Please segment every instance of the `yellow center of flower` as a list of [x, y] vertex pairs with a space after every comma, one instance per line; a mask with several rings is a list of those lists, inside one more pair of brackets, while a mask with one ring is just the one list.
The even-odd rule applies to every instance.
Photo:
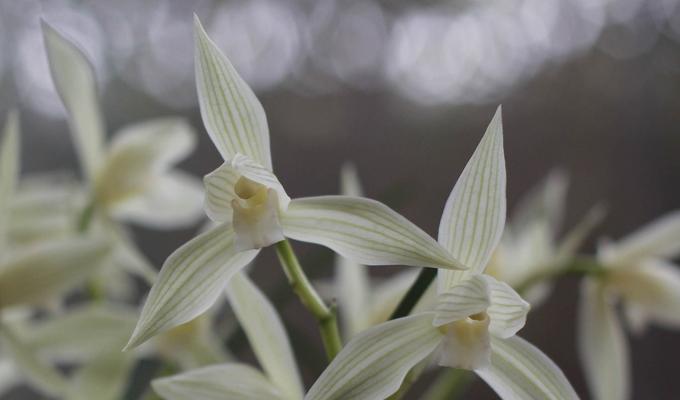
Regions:
[[264, 205], [267, 200], [267, 187], [246, 177], [241, 176], [234, 186], [234, 191], [240, 201], [241, 199], [240, 206], [245, 207], [252, 208]]

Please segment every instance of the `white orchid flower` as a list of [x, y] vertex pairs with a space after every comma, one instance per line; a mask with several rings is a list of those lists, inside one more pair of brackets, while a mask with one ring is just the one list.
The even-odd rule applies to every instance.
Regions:
[[564, 215], [568, 181], [566, 173], [560, 170], [553, 170], [539, 185], [528, 192], [520, 201], [514, 211], [512, 220], [506, 225], [505, 230], [485, 272], [516, 289], [522, 289], [524, 295], [534, 307], [542, 303], [550, 292], [551, 282], [544, 280], [531, 282], [533, 277], [547, 274], [560, 268], [574, 255], [588, 234], [601, 219], [603, 214], [601, 208], [597, 206], [592, 208], [581, 221], [562, 237], [559, 236]]
[[535, 347], [514, 335], [524, 325], [529, 306], [507, 285], [483, 273], [502, 234], [505, 218], [505, 166], [502, 139], [500, 107], [479, 145], [455, 186], [446, 204], [439, 229], [439, 240], [454, 256], [469, 267], [468, 271], [460, 272], [439, 270], [437, 281], [439, 297], [434, 311], [423, 312], [384, 323], [364, 331], [347, 344], [311, 388], [305, 399], [384, 399], [397, 391], [409, 370], [431, 355], [438, 355], [440, 365], [475, 370], [503, 399], [574, 399], [578, 397], [559, 368]]
[[624, 314], [633, 332], [641, 332], [650, 322], [673, 329], [680, 329], [680, 268], [670, 261], [680, 254], [680, 212], [675, 211], [653, 222], [615, 243], [603, 244], [598, 250], [598, 261], [603, 267], [602, 272], [594, 277], [584, 279], [581, 289], [579, 320], [579, 346], [581, 358], [592, 395], [596, 400], [622, 400], [630, 398], [631, 370], [626, 338], [615, 308], [618, 303], [622, 303]]
[[202, 118], [210, 137], [225, 161], [223, 165], [205, 177], [207, 214], [219, 224], [181, 247], [166, 260], [156, 284], [152, 287], [138, 324], [126, 348], [134, 347], [161, 331], [188, 321], [202, 313], [213, 304], [233, 274], [252, 261], [262, 248], [282, 240], [286, 237], [327, 246], [347, 258], [366, 265], [401, 264], [456, 269], [464, 268], [445, 249], [423, 231], [388, 207], [373, 200], [343, 196], [323, 196], [291, 200], [273, 172], [269, 147], [269, 134], [264, 110], [252, 91], [237, 73], [229, 61], [210, 39], [196, 17], [195, 23], [196, 53], [196, 78]]
[[92, 197], [92, 206], [98, 211], [116, 218], [158, 228], [170, 228], [189, 225], [200, 217], [202, 196], [199, 183], [193, 177], [171, 167], [189, 154], [195, 145], [195, 136], [193, 130], [184, 120], [177, 118], [162, 118], [128, 126], [115, 135], [109, 147], [105, 149], [104, 125], [98, 102], [95, 73], [83, 52], [74, 44], [46, 23], [43, 23], [43, 34], [53, 81], [67, 111], [69, 124]]
[[248, 400], [273, 399], [282, 400], [302, 400], [304, 392], [300, 376], [289, 341], [281, 321], [274, 307], [260, 290], [242, 273], [238, 273], [229, 282], [227, 292], [231, 304], [241, 325], [244, 329], [255, 354], [264, 371], [262, 372], [248, 365], [239, 363], [229, 363], [210, 366], [169, 377], [158, 379], [153, 382], [153, 389], [166, 400], [207, 399], [221, 399], [230, 398]]

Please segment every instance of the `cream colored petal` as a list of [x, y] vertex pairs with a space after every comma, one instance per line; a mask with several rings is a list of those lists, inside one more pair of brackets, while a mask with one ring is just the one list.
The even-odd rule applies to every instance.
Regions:
[[483, 276], [487, 284], [489, 292], [490, 305], [486, 311], [491, 319], [490, 328], [490, 332], [494, 335], [503, 338], [507, 338], [516, 334], [526, 324], [526, 317], [530, 309], [530, 304], [521, 298], [519, 294], [507, 284], [487, 275]]
[[203, 313], [215, 302], [233, 274], [252, 261], [257, 254], [257, 250], [238, 252], [234, 250], [234, 233], [230, 225], [221, 225], [196, 237], [172, 253], [165, 262], [156, 282], [153, 286], [143, 307], [139, 321], [125, 349], [132, 349], [159, 333], [189, 321]]
[[446, 332], [439, 350], [439, 365], [449, 367], [470, 370], [484, 367], [490, 364], [491, 351], [489, 327], [490, 322], [489, 317], [486, 313], [480, 313], [456, 321], [440, 328], [445, 330]]
[[221, 364], [193, 370], [165, 378], [156, 379], [152, 382], [153, 390], [166, 400], [186, 400], [190, 399], [213, 400], [223, 400], [227, 399], [242, 400], [263, 400], [267, 399], [276, 400], [298, 400], [284, 398], [277, 388], [257, 370], [244, 364]]
[[232, 278], [227, 287], [227, 294], [231, 305], [240, 323], [243, 328], [257, 358], [265, 371], [271, 382], [279, 388], [284, 397], [291, 399], [302, 399], [304, 391], [301, 379], [288, 337], [276, 309], [260, 290], [252, 283], [244, 273], [237, 273]]
[[292, 200], [288, 210], [280, 216], [285, 236], [298, 240], [327, 246], [341, 255], [358, 263], [366, 265], [382, 265], [399, 264], [413, 266], [427, 266], [441, 268], [458, 269], [465, 268], [433, 239], [418, 227], [385, 205], [374, 200], [344, 196], [320, 196]]
[[[467, 164], [451, 193], [446, 203], [439, 227], [439, 241], [452, 255], [473, 272], [480, 273], [484, 271], [503, 233], [506, 215], [506, 177], [501, 116], [501, 108], [499, 107], [476, 150]], [[463, 278], [464, 274], [444, 271], [439, 271], [438, 284], [439, 291], [443, 292], [450, 288]]]
[[269, 139], [269, 134], [265, 112], [252, 90], [240, 76], [226, 57], [208, 36], [197, 17], [195, 17], [195, 61], [196, 83], [202, 118], [211, 139], [224, 159], [229, 161], [238, 153], [245, 154], [269, 170], [272, 168]]
[[69, 124], [81, 164], [86, 176], [92, 181], [103, 158], [103, 143], [105, 139], [105, 133], [99, 105], [95, 73], [92, 66], [81, 49], [49, 25], [43, 21], [42, 25], [43, 35], [51, 73], [55, 87], [61, 98], [67, 111]]
[[384, 399], [396, 392], [409, 370], [434, 351], [441, 341], [442, 333], [432, 325], [433, 313], [426, 313], [393, 320], [368, 329], [351, 340], [334, 359], [313, 385], [304, 400], [337, 400], [341, 399], [364, 400]]
[[626, 339], [615, 310], [599, 282], [585, 279], [581, 286], [578, 328], [578, 349], [588, 385], [594, 400], [627, 400], [630, 396], [630, 388], [631, 374]]
[[439, 327], [459, 320], [463, 320], [471, 315], [486, 311], [490, 304], [490, 289], [486, 279], [481, 274], [471, 276], [438, 296], [437, 304], [435, 308], [436, 316], [433, 322], [435, 326]]
[[503, 400], [523, 400], [527, 399], [554, 400], [575, 400], [580, 399], [558, 366], [537, 348], [519, 337], [515, 336], [505, 339], [491, 337], [492, 352], [490, 365], [475, 371]]

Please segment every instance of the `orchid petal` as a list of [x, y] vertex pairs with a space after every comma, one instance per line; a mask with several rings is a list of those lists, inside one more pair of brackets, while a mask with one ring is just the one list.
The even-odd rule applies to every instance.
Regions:
[[178, 171], [172, 171], [159, 176], [152, 180], [146, 190], [139, 196], [132, 197], [120, 204], [117, 204], [113, 212], [120, 219], [138, 223], [145, 226], [160, 229], [175, 229], [190, 226], [199, 220], [203, 215], [203, 190], [199, 180], [188, 174]]
[[214, 400], [232, 399], [245, 400], [260, 400], [265, 399], [280, 400], [284, 399], [274, 385], [270, 382], [257, 370], [249, 366], [241, 364], [224, 364], [205, 367], [169, 377], [154, 380], [152, 384], [154, 391], [167, 400], [184, 400], [191, 399]]
[[[439, 242], [450, 251], [454, 257], [470, 268], [470, 272], [480, 273], [484, 271], [503, 233], [506, 215], [506, 177], [501, 116], [501, 108], [499, 107], [477, 148], [466, 166], [447, 200], [439, 227]], [[446, 291], [463, 278], [464, 274], [444, 271], [439, 271], [438, 286], [440, 292]]]
[[21, 382], [21, 379], [19, 373], [14, 365], [11, 361], [6, 358], [2, 357], [0, 352], [0, 396], [4, 395], [6, 391], [10, 390], [13, 387]]
[[2, 141], [0, 144], [0, 251], [4, 252], [6, 244], [10, 215], [10, 206], [17, 183], [19, 175], [20, 158], [19, 139], [19, 121], [17, 111], [13, 111], [8, 114], [3, 133]]
[[564, 216], [567, 189], [569, 185], [569, 181], [567, 173], [563, 170], [559, 169], [554, 169], [548, 175], [539, 185], [531, 189], [519, 202], [513, 213], [512, 224], [513, 232], [517, 233], [526, 229], [531, 229], [532, 224], [539, 223], [548, 227], [548, 236], [553, 239], [557, 236], [559, 230]]
[[490, 318], [491, 322], [489, 328], [490, 332], [496, 336], [503, 338], [507, 338], [516, 334], [526, 324], [526, 317], [530, 309], [530, 304], [521, 298], [519, 294], [507, 284], [487, 275], [483, 276], [488, 286], [490, 301], [490, 306], [486, 311]]
[[374, 200], [344, 196], [320, 196], [292, 200], [288, 210], [280, 217], [285, 235], [294, 239], [326, 246], [343, 256], [355, 262], [366, 265], [384, 265], [397, 264], [443, 268], [460, 269], [465, 268], [433, 239], [418, 227], [388, 207]]
[[648, 257], [667, 258], [672, 258], [680, 254], [680, 211], [675, 211], [661, 217], [639, 229], [635, 232], [620, 240], [616, 243], [605, 246], [602, 252], [602, 260], [607, 265], [623, 267], [635, 264], [641, 260]]
[[269, 139], [269, 134], [265, 112], [252, 90], [240, 76], [226, 57], [208, 36], [197, 17], [195, 17], [195, 56], [196, 82], [202, 118], [211, 139], [224, 159], [229, 161], [238, 153], [247, 155], [270, 171], [272, 169]]
[[581, 289], [578, 328], [580, 357], [583, 364], [585, 375], [592, 395], [595, 400], [621, 400], [629, 398], [631, 373], [626, 339], [614, 308], [608, 301], [600, 283], [587, 279], [582, 282]]
[[304, 400], [330, 400], [343, 399], [364, 400], [383, 399], [396, 392], [409, 370], [435, 350], [442, 338], [441, 332], [432, 325], [434, 313], [424, 313], [390, 321], [368, 329], [351, 340], [333, 360], [311, 388]]
[[498, 338], [492, 336], [491, 341], [492, 352], [490, 365], [475, 371], [503, 399], [523, 400], [527, 399], [546, 400], [566, 400], [579, 398], [559, 367], [537, 348], [521, 338], [516, 336], [504, 339]]
[[472, 275], [471, 277], [459, 283], [446, 292], [440, 294], [435, 308], [436, 316], [433, 322], [434, 326], [439, 327], [458, 320], [464, 319], [471, 315], [486, 311], [490, 304], [490, 295], [487, 280], [481, 275]]
[[39, 304], [52, 297], [74, 288], [80, 284], [109, 258], [111, 247], [109, 243], [100, 239], [83, 237], [44, 242], [13, 255], [0, 266], [0, 308], [25, 304]]
[[114, 351], [101, 355], [95, 359], [90, 361], [78, 370], [70, 381], [66, 397], [70, 400], [88, 400], [92, 399], [105, 400], [117, 400], [125, 397], [125, 393], [126, 385], [134, 364], [134, 358], [129, 354], [122, 353], [118, 351]]
[[230, 280], [227, 289], [230, 304], [246, 334], [255, 354], [272, 382], [279, 388], [286, 398], [299, 399], [303, 397], [304, 390], [289, 340], [279, 316], [274, 307], [261, 291], [254, 285], [244, 273], [237, 273]]
[[125, 349], [132, 349], [160, 332], [189, 321], [207, 310], [217, 299], [231, 277], [239, 270], [254, 259], [258, 252], [255, 250], [236, 252], [234, 248], [234, 232], [228, 224], [219, 226], [198, 236], [182, 246], [170, 255], [162, 267], [156, 283], [152, 287], [141, 313], [138, 323]]
[[103, 157], [104, 128], [99, 107], [95, 73], [92, 66], [81, 49], [43, 21], [42, 28], [51, 74], [56, 89], [62, 100], [67, 111], [69, 124], [82, 166], [86, 176], [92, 181]]

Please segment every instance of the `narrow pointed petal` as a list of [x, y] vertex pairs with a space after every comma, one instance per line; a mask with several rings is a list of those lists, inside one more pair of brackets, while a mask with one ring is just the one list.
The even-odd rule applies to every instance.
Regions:
[[151, 181], [145, 191], [138, 196], [133, 197], [116, 206], [113, 212], [118, 218], [145, 226], [158, 229], [176, 229], [190, 226], [203, 217], [203, 189], [199, 179], [180, 171], [172, 171], [157, 177]]
[[193, 370], [166, 378], [157, 379], [152, 382], [153, 390], [166, 400], [185, 400], [190, 399], [213, 400], [233, 399], [244, 400], [260, 400], [264, 399], [281, 400], [285, 399], [271, 382], [257, 370], [244, 364], [222, 364]]
[[153, 286], [145, 303], [136, 327], [125, 349], [134, 348], [158, 333], [187, 322], [204, 312], [215, 302], [231, 277], [238, 271], [254, 259], [258, 252], [256, 250], [237, 252], [234, 248], [234, 233], [230, 225], [221, 225], [196, 237], [172, 253], [165, 262], [156, 282]]
[[238, 153], [245, 154], [270, 170], [272, 169], [269, 139], [269, 134], [265, 112], [261, 104], [245, 81], [240, 77], [228, 59], [208, 36], [197, 17], [195, 17], [195, 55], [196, 83], [202, 119], [210, 137], [224, 159], [229, 161]]
[[103, 143], [105, 136], [99, 105], [95, 74], [92, 66], [81, 49], [58, 32], [44, 21], [42, 25], [44, 39], [50, 68], [55, 87], [62, 100], [67, 111], [69, 124], [81, 164], [86, 176], [92, 181], [103, 156]]
[[507, 338], [516, 334], [526, 324], [526, 317], [530, 309], [530, 304], [523, 299], [517, 292], [504, 282], [499, 281], [489, 275], [483, 275], [486, 281], [489, 289], [490, 301], [490, 305], [487, 312], [491, 320], [489, 331], [496, 336], [503, 338]]
[[19, 175], [20, 158], [19, 137], [19, 121], [17, 111], [13, 111], [8, 114], [5, 124], [0, 144], [0, 249], [4, 254], [7, 238], [10, 215], [10, 206], [16, 187]]
[[[459, 261], [470, 268], [470, 272], [483, 273], [503, 233], [506, 215], [506, 177], [501, 116], [501, 108], [499, 107], [477, 148], [461, 174], [446, 203], [439, 228], [439, 241]], [[439, 271], [438, 286], [441, 292], [453, 286], [464, 274], [444, 271]]]
[[564, 235], [564, 238], [559, 245], [556, 251], [555, 259], [557, 264], [563, 263], [575, 254], [588, 236], [602, 221], [605, 215], [605, 207], [599, 204], [592, 207], [582, 219], [570, 230]]
[[486, 279], [480, 275], [472, 275], [471, 277], [461, 282], [446, 292], [442, 293], [438, 296], [437, 305], [435, 308], [436, 316], [432, 324], [438, 327], [459, 320], [464, 319], [471, 315], [486, 311], [490, 304], [490, 290]]
[[111, 350], [108, 354], [103, 354], [89, 362], [79, 369], [70, 380], [67, 390], [67, 398], [70, 400], [89, 400], [93, 399], [104, 400], [118, 400], [125, 397], [125, 390], [135, 361], [133, 355]]
[[465, 268], [433, 239], [418, 227], [388, 207], [374, 200], [344, 196], [322, 196], [297, 199], [292, 201], [287, 211], [282, 215], [281, 222], [286, 236], [298, 240], [327, 246], [344, 257], [364, 265], [397, 265], [422, 266], [453, 269]]
[[83, 283], [87, 277], [91, 275], [108, 260], [111, 253], [111, 246], [109, 242], [95, 238], [78, 237], [55, 241], [45, 242], [14, 254], [0, 266], [0, 308], [21, 305], [33, 305], [40, 304], [53, 297], [66, 292]]
[[537, 348], [521, 338], [516, 336], [505, 339], [492, 337], [491, 342], [492, 352], [490, 365], [475, 371], [503, 400], [510, 400], [538, 399], [545, 400], [578, 400], [578, 396], [558, 366]]
[[242, 176], [274, 190], [278, 197], [279, 206], [285, 210], [290, 202], [290, 198], [277, 178], [273, 173], [251, 158], [239, 153], [234, 156], [204, 178], [206, 197], [205, 207], [207, 215], [214, 221], [223, 222], [232, 220], [232, 200], [237, 198], [234, 187]]
[[602, 287], [599, 283], [589, 280], [584, 280], [581, 286], [578, 328], [578, 336], [579, 351], [585, 374], [593, 399], [598, 400], [627, 400], [630, 396], [630, 385], [631, 375], [627, 345], [625, 336], [613, 306], [609, 304]]
[[265, 296], [250, 280], [244, 273], [238, 273], [233, 276], [228, 285], [227, 292], [230, 304], [246, 334], [256, 356], [272, 383], [276, 385], [288, 399], [302, 399], [304, 391], [300, 376], [290, 343], [282, 322], [275, 308]]
[[12, 360], [21, 376], [43, 393], [56, 397], [61, 397], [66, 389], [66, 381], [56, 368], [49, 365], [45, 361], [38, 357], [32, 349], [21, 341], [11, 330], [9, 326], [5, 325], [0, 325], [0, 346]]
[[531, 189], [519, 202], [513, 213], [512, 224], [513, 231], [518, 234], [525, 229], [530, 229], [533, 224], [539, 223], [548, 227], [548, 234], [550, 238], [554, 239], [559, 232], [564, 215], [567, 190], [569, 183], [568, 175], [564, 170], [558, 169], [554, 169], [548, 175], [539, 185]]
[[307, 394], [304, 400], [337, 400], [342, 399], [365, 400], [383, 399], [396, 392], [409, 370], [435, 350], [441, 341], [442, 333], [432, 325], [433, 313], [425, 313], [390, 321], [368, 329], [351, 340], [336, 357], [321, 375]]
[[670, 259], [680, 255], [680, 215], [680, 211], [674, 211], [655, 220], [619, 241], [604, 247], [601, 255], [604, 262], [609, 265], [623, 267], [635, 264], [645, 258], [653, 257]]

